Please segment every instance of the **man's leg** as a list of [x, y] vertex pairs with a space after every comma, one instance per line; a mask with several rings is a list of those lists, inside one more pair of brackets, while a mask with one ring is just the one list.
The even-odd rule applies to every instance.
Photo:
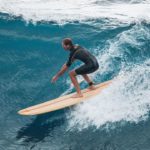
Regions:
[[89, 85], [89, 89], [93, 90], [94, 88], [95, 90], [95, 86], [94, 86], [92, 81], [87, 74], [83, 74], [85, 75], [82, 75], [85, 80], [86, 80]]
[[83, 77], [87, 82], [88, 83], [92, 82], [92, 81], [87, 74], [82, 75]]
[[70, 72], [69, 73], [70, 77], [73, 84], [77, 92], [77, 95], [72, 96], [74, 97], [82, 97], [83, 96], [81, 92], [80, 87], [76, 78], [76, 74], [77, 75], [75, 71], [74, 70]]

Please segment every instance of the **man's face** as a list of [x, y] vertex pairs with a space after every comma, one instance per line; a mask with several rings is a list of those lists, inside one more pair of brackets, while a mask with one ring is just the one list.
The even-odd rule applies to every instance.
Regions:
[[70, 50], [70, 45], [65, 45], [62, 41], [62, 47], [66, 50]]

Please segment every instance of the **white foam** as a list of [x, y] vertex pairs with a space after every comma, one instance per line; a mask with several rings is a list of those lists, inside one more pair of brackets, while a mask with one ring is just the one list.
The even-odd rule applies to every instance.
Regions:
[[[100, 53], [97, 57], [97, 58], [99, 62], [99, 70], [97, 73], [97, 75], [101, 76], [106, 73], [108, 72], [112, 72], [116, 67], [122, 68], [126, 67], [130, 62], [128, 60], [125, 55], [127, 52], [130, 56], [130, 49], [122, 46], [125, 45], [130, 45], [136, 49], [140, 51], [141, 56], [140, 56], [142, 60], [145, 56], [145, 54], [143, 57], [143, 49], [140, 49], [140, 46], [144, 43], [139, 42], [139, 38], [141, 39], [148, 40], [150, 37], [149, 30], [139, 24], [137, 24], [137, 25], [128, 30], [125, 31], [118, 34], [115, 38], [111, 39], [109, 39], [106, 42], [104, 49], [98, 48], [97, 47], [96, 51], [103, 51], [103, 53]], [[121, 59], [121, 62], [116, 66], [115, 62], [114, 64], [115, 58], [117, 58]], [[137, 58], [132, 58], [135, 59]]]
[[81, 129], [85, 128], [89, 126], [96, 126], [98, 129], [101, 125], [102, 126], [116, 122], [124, 121], [137, 122], [146, 119], [150, 108], [150, 66], [149, 68], [150, 62], [149, 60], [149, 66], [148, 63], [138, 66], [136, 66], [129, 71], [122, 71], [115, 81], [112, 84], [112, 85], [105, 89], [98, 95], [91, 99], [75, 107], [68, 117], [69, 117], [69, 127], [71, 128], [77, 125], [78, 128]]
[[8, 13], [12, 15], [18, 16], [22, 16], [26, 21], [32, 20], [33, 22], [45, 20], [43, 21], [54, 21], [62, 24], [63, 23], [70, 21], [83, 21], [91, 19], [110, 18], [116, 19], [122, 22], [130, 22], [142, 20], [146, 20], [149, 21], [150, 19], [150, 5], [149, 1], [128, 1], [128, 3], [123, 2], [119, 1], [113, 1], [105, 0], [107, 1], [98, 0], [100, 1], [94, 0], [54, 0], [56, 1], [50, 0], [31, 0], [33, 1], [27, 0], [0, 0], [0, 12]]

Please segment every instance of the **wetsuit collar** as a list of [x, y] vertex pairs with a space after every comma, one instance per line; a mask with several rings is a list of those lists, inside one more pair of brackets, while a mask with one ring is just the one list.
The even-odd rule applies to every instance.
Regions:
[[70, 49], [70, 51], [73, 51], [75, 48], [74, 44]]
[[71, 51], [73, 51], [77, 49], [78, 45], [73, 45], [70, 50]]

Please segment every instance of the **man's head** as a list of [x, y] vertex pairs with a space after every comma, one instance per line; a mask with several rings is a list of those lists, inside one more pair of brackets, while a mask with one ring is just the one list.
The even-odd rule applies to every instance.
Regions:
[[70, 50], [72, 48], [73, 44], [72, 39], [70, 38], [66, 38], [62, 40], [62, 47], [66, 50]]

